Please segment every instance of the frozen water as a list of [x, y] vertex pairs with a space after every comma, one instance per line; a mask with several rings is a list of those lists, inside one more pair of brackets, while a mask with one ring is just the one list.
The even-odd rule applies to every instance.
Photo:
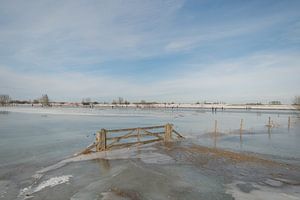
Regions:
[[[172, 110], [164, 109], [97, 109], [49, 108], [45, 109], [27, 108], [0, 108], [0, 145], [0, 199], [16, 199], [21, 190], [27, 189], [20, 194], [26, 194], [33, 199], [153, 199], [246, 199], [261, 198], [264, 194], [271, 198], [297, 199], [299, 195], [298, 190], [300, 175], [299, 170], [288, 170], [284, 167], [262, 166], [255, 164], [227, 162], [227, 158], [218, 158], [202, 152], [193, 152], [188, 148], [192, 145], [200, 145], [225, 149], [237, 152], [250, 152], [259, 154], [263, 158], [289, 163], [297, 168], [300, 164], [300, 113], [295, 111], [258, 111], [228, 110], [214, 114], [207, 110], [187, 109], [176, 109]], [[121, 128], [160, 125], [168, 122], [173, 123], [176, 130], [188, 138], [187, 142], [164, 148], [162, 145], [150, 145], [93, 154], [86, 156], [71, 157], [77, 152], [83, 149], [94, 140], [94, 135], [100, 128]], [[270, 116], [275, 126], [269, 130], [266, 125]], [[214, 125], [216, 119], [218, 123], [217, 137], [214, 137]], [[242, 136], [239, 131], [241, 118], [244, 120]], [[288, 126], [288, 116], [290, 116], [292, 125]], [[178, 150], [186, 146], [186, 151]]]

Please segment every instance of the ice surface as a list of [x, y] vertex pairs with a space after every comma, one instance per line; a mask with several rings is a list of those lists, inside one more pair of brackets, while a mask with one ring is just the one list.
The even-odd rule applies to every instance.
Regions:
[[[218, 129], [221, 134], [216, 139], [216, 148], [230, 150], [236, 152], [250, 152], [259, 154], [268, 159], [274, 159], [279, 162], [286, 162], [299, 166], [300, 162], [299, 146], [300, 114], [296, 112], [284, 111], [228, 111], [213, 113], [207, 111], [175, 109], [171, 110], [97, 109], [23, 108], [9, 108], [10, 112], [0, 114], [0, 178], [0, 195], [5, 199], [16, 199], [19, 193], [23, 194], [22, 198], [28, 198], [33, 194], [35, 199], [96, 199], [192, 199], [232, 199], [232, 197], [249, 199], [266, 195], [289, 199], [298, 198], [300, 172], [286, 169], [280, 165], [272, 166], [261, 166], [254, 162], [233, 163], [229, 162], [230, 158], [214, 156], [208, 153], [195, 151], [185, 144], [181, 143], [174, 147], [162, 144], [149, 145], [73, 157], [69, 156], [83, 149], [94, 140], [94, 134], [101, 128], [109, 129], [157, 125], [168, 123], [173, 123], [176, 130], [186, 137], [186, 142], [192, 141], [193, 145], [200, 145], [214, 148], [214, 142], [213, 135], [205, 134], [213, 131], [215, 120], [218, 120]], [[279, 126], [268, 130], [265, 126], [269, 116]], [[244, 119], [244, 130], [242, 139], [239, 134], [240, 118]], [[286, 126], [291, 115], [291, 127]], [[71, 173], [73, 177], [64, 177]]]
[[234, 181], [236, 182], [231, 183], [226, 186], [227, 188], [227, 193], [232, 195], [236, 200], [254, 200], [252, 199], [259, 200], [299, 200], [300, 198], [300, 186], [290, 186], [287, 188], [282, 188], [280, 189], [276, 188], [279, 186], [277, 183], [275, 188], [266, 185], [260, 185], [256, 183], [249, 183], [256, 189], [250, 190], [252, 191], [246, 192], [242, 191], [237, 185], [242, 184], [247, 184], [244, 182], [238, 181]]

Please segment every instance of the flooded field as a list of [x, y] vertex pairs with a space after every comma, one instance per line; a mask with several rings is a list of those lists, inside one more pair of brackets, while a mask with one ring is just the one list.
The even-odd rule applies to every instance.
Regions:
[[[98, 109], [51, 108], [47, 109], [37, 108], [0, 108], [0, 199], [273, 199], [300, 199], [300, 113], [296, 111], [289, 111], [221, 110], [214, 113], [210, 110], [194, 109]], [[71, 156], [83, 149], [95, 139], [95, 133], [102, 128], [109, 129], [160, 125], [172, 122], [177, 130], [187, 139], [167, 144], [158, 143], [76, 157]]]

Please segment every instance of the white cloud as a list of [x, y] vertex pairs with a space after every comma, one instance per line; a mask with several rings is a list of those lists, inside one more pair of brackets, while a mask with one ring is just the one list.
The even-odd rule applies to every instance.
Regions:
[[[199, 53], [193, 50], [206, 44], [218, 44], [230, 39], [263, 31], [267, 32], [270, 27], [276, 27], [283, 22], [298, 15], [290, 12], [269, 12], [265, 15], [261, 15], [239, 19], [211, 23], [204, 20], [187, 24], [190, 15], [189, 10], [182, 11], [184, 0], [168, 1], [157, 0], [151, 1], [142, 1], [138, 0], [126, 1], [119, 0], [111, 1], [21, 1], [17, 3], [10, 1], [0, 1], [0, 93], [7, 93], [17, 98], [34, 98], [46, 92], [53, 98], [59, 100], [79, 100], [84, 97], [90, 97], [101, 100], [111, 99], [117, 96], [123, 96], [132, 100], [144, 99], [162, 101], [166, 100], [189, 101], [204, 100], [251, 101], [257, 99], [279, 99], [287, 102], [299, 89], [299, 63], [297, 54], [288, 55], [287, 51], [278, 52], [274, 49], [260, 53], [253, 54], [256, 50], [243, 52], [246, 57], [238, 58], [242, 54], [232, 51], [237, 55], [232, 60], [218, 60], [211, 64], [212, 60], [201, 64], [191, 61]], [[147, 83], [142, 83], [134, 79], [134, 75], [140, 75], [138, 70], [130, 77], [126, 76], [118, 77], [101, 73], [102, 62], [117, 60], [120, 67], [123, 60], [137, 61], [142, 58], [161, 58], [165, 56], [174, 58], [182, 52], [191, 54], [188, 59], [179, 62], [185, 70], [181, 70], [168, 66], [169, 71], [177, 70], [180, 74], [168, 77], [166, 73]], [[291, 36], [291, 42], [297, 41], [297, 31], [290, 31], [295, 24], [291, 22], [287, 35], [281, 36], [286, 39]], [[219, 45], [217, 51], [227, 51], [226, 47]], [[90, 71], [84, 68], [91, 65], [97, 66]], [[147, 73], [142, 73], [141, 78], [146, 77]], [[158, 60], [157, 65], [165, 67]], [[259, 42], [255, 39], [246, 42]], [[270, 37], [271, 42], [277, 39]], [[98, 72], [91, 75], [93, 70]], [[210, 54], [215, 54], [213, 49]]]
[[118, 79], [114, 77], [104, 76], [89, 74], [65, 73], [58, 75], [50, 75], [26, 73], [21, 73], [2, 67], [0, 69], [0, 83], [2, 93], [8, 93], [15, 97], [22, 98], [26, 97], [31, 98], [47, 92], [54, 100], [79, 100], [84, 97], [91, 97], [98, 100], [106, 100], [121, 96], [133, 101], [142, 99], [162, 101], [194, 102], [198, 100], [217, 100], [231, 102], [241, 101], [245, 102], [250, 101], [257, 101], [280, 100], [289, 104], [296, 91], [300, 91], [300, 79], [299, 81], [300, 68], [299, 55], [265, 54], [260, 54], [234, 60], [225, 60], [208, 66], [204, 69], [198, 68], [176, 76], [168, 77], [164, 80], [153, 83], [145, 84], [140, 84], [133, 79]]

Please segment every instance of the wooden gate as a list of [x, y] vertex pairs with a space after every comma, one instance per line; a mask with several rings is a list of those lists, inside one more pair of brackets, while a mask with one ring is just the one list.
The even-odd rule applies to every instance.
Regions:
[[137, 145], [146, 144], [159, 141], [163, 141], [167, 142], [172, 141], [173, 137], [173, 132], [177, 138], [185, 138], [174, 129], [172, 124], [166, 124], [166, 125], [146, 127], [129, 128], [123, 129], [101, 129], [101, 131], [97, 132], [96, 139], [94, 143], [89, 146], [83, 151], [78, 154], [84, 154], [96, 151], [96, 152], [109, 150], [113, 148], [121, 148], [128, 147], [133, 145]]

